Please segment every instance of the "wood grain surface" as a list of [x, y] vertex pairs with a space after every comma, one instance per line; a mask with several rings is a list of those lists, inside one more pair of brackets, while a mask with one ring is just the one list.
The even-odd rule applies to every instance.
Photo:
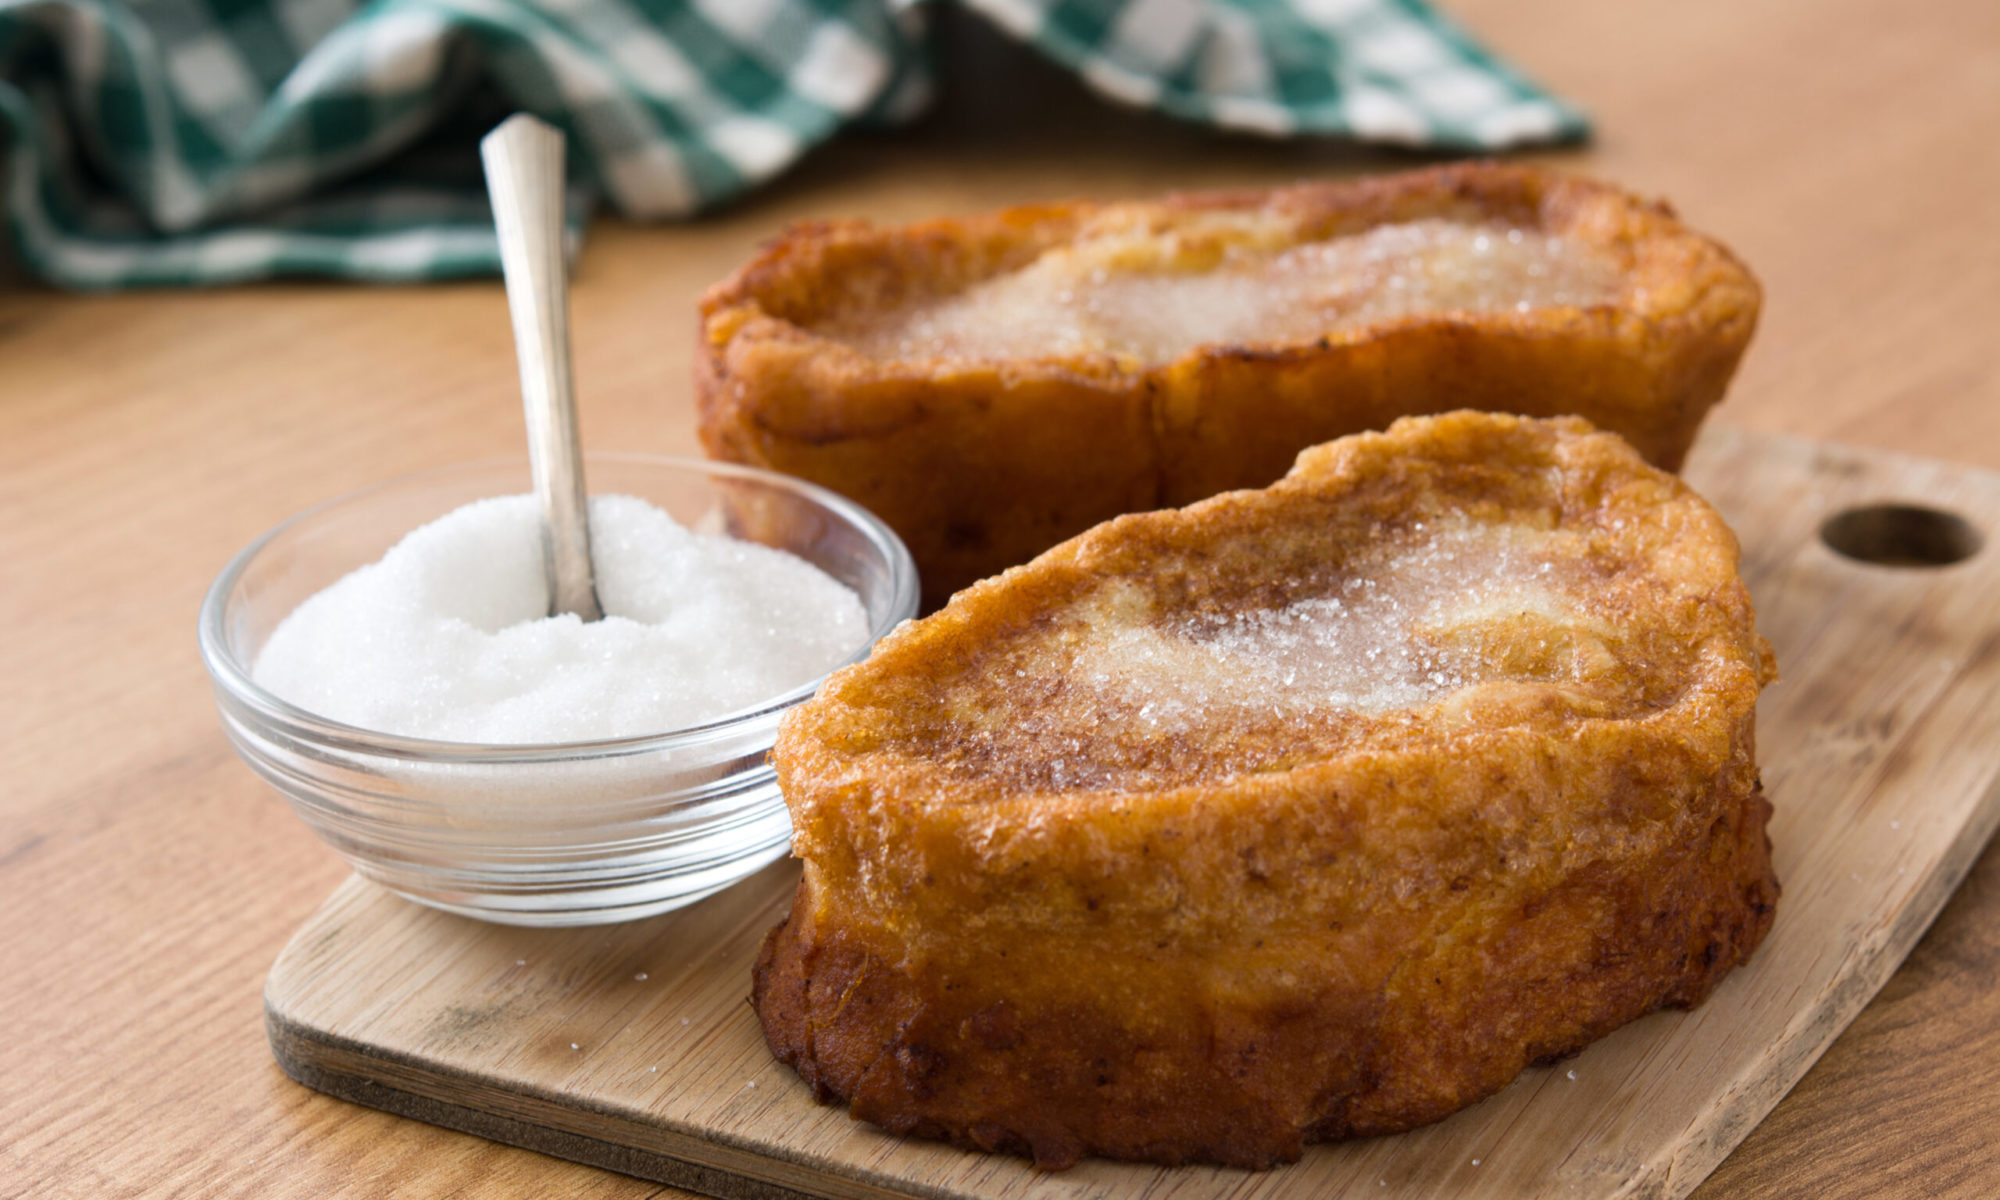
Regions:
[[[713, 900], [648, 921], [548, 935], [426, 911], [358, 879], [346, 883], [295, 935], [266, 981], [266, 1011], [274, 1053], [292, 1076], [339, 1097], [738, 1200], [797, 1193], [845, 1200], [888, 1193], [926, 1200], [1082, 1200], [1122, 1194], [1217, 1200], [1269, 1197], [1678, 1198], [1693, 1189], [1798, 1079], [1889, 976], [1964, 875], [2000, 815], [2000, 541], [1949, 567], [1875, 566], [1835, 554], [1818, 534], [1831, 515], [1914, 499], [2000, 536], [2000, 474], [1715, 427], [1699, 442], [1687, 476], [1727, 517], [1745, 546], [1745, 576], [1785, 676], [1759, 703], [1759, 764], [1773, 805], [1774, 865], [1785, 887], [1777, 921], [1761, 949], [1694, 1012], [1653, 1014], [1435, 1126], [1394, 1137], [1312, 1148], [1301, 1162], [1269, 1173], [1092, 1162], [1063, 1173], [878, 1133], [825, 1106], [770, 1056], [744, 996], [761, 935], [788, 911], [798, 869], [782, 863]], [[1887, 527], [1864, 551], [1900, 559], [1918, 542]]]
[[[198, 293], [58, 296], [0, 272], [0, 829], [0, 1195], [87, 1197], [653, 1196], [663, 1188], [327, 1099], [289, 1082], [272, 1062], [261, 1026], [260, 986], [286, 939], [347, 874], [224, 745], [195, 650], [192, 622], [202, 591], [230, 553], [305, 504], [411, 469], [517, 451], [522, 431], [499, 281], [400, 289], [285, 284]], [[2000, 468], [2000, 4], [1960, 0], [1913, 6], [1882, 0], [1640, 0], [1446, 0], [1445, 6], [1539, 79], [1588, 105], [1602, 131], [1594, 147], [1550, 158], [1672, 198], [1690, 221], [1730, 242], [1766, 283], [1767, 313], [1721, 420]], [[1102, 107], [1025, 58], [966, 32], [947, 59], [945, 111], [910, 132], [843, 139], [755, 198], [688, 226], [640, 229], [600, 221], [578, 263], [574, 315], [586, 446], [681, 452], [695, 448], [687, 387], [695, 296], [787, 221], [826, 214], [903, 218], [1067, 195], [1115, 196], [1408, 166], [1412, 155], [1213, 136]], [[1697, 1193], [1697, 1197], [1995, 1197], [2000, 1180], [2000, 852], [1989, 849], [1910, 959], [1818, 1064]]]

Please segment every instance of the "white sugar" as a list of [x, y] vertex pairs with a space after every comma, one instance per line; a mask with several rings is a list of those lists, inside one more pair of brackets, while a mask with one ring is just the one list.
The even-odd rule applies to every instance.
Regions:
[[469, 504], [409, 534], [376, 563], [360, 568], [302, 603], [270, 636], [253, 669], [257, 684], [303, 709], [358, 727], [407, 736], [488, 744], [536, 744], [633, 736], [687, 727], [775, 698], [840, 664], [866, 641], [867, 618], [854, 592], [796, 556], [733, 538], [691, 532], [648, 503], [628, 496], [599, 496], [589, 502], [593, 561], [604, 620], [587, 624], [573, 616], [549, 617], [537, 509], [532, 496], [508, 496]]
[[1153, 363], [1167, 363], [1201, 344], [1290, 344], [1415, 313], [1529, 311], [1606, 303], [1615, 295], [1620, 279], [1612, 261], [1584, 245], [1546, 232], [1437, 219], [1388, 224], [1275, 252], [1237, 245], [1213, 269], [1189, 270], [1158, 262], [1159, 247], [1135, 246], [1130, 236], [1084, 240], [1052, 251], [1020, 270], [980, 282], [965, 291], [882, 313], [848, 316], [824, 331], [877, 358], [894, 360], [1031, 358], [1051, 355], [1118, 354]]
[[1278, 607], [1193, 616], [1162, 622], [1131, 621], [1116, 610], [1137, 600], [1110, 595], [1094, 636], [1083, 640], [1068, 671], [1079, 703], [1100, 714], [1094, 723], [1128, 723], [1142, 733], [1160, 734], [1209, 725], [1231, 713], [1266, 712], [1281, 718], [1338, 711], [1366, 714], [1427, 705], [1485, 673], [1452, 646], [1447, 631], [1511, 614], [1540, 613], [1559, 621], [1572, 614], [1574, 601], [1542, 586], [1544, 559], [1515, 530], [1470, 522], [1439, 523], [1354, 572], [1330, 590]]

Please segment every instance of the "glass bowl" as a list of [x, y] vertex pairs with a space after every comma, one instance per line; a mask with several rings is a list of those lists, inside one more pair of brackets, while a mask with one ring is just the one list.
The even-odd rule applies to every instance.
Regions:
[[[369, 487], [301, 513], [253, 541], [220, 573], [201, 606], [198, 636], [225, 730], [240, 756], [286, 798], [306, 823], [361, 874], [416, 902], [489, 921], [542, 926], [595, 924], [638, 918], [685, 905], [729, 885], [786, 853], [791, 830], [768, 756], [783, 711], [813, 695], [821, 679], [698, 726], [613, 740], [522, 747], [456, 743], [384, 734], [328, 720], [283, 701], [251, 681], [251, 668], [267, 636], [298, 603], [359, 566], [376, 560], [406, 533], [474, 499], [531, 490], [526, 461], [495, 461], [437, 469]], [[593, 455], [586, 458], [591, 490], [640, 496], [697, 531], [728, 534], [791, 551], [855, 589], [866, 611], [871, 633], [846, 661], [863, 659], [880, 636], [914, 613], [918, 599], [915, 567], [897, 536], [865, 509], [824, 489], [772, 472], [700, 460], [638, 455]]]

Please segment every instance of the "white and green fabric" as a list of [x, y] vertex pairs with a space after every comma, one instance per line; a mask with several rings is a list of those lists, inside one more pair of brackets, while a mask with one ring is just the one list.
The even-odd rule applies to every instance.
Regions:
[[[932, 91], [921, 0], [0, 0], [0, 176], [6, 220], [25, 264], [51, 282], [74, 287], [205, 284], [285, 274], [412, 281], [498, 271], [498, 257], [477, 165], [476, 138], [511, 111], [529, 110], [562, 127], [572, 143], [572, 221], [578, 228], [597, 199], [640, 221], [687, 216], [756, 186], [849, 123], [902, 121], [924, 109]], [[1313, 133], [1471, 153], [1585, 136], [1585, 118], [1491, 56], [1442, 15], [1414, 0], [956, 0], [1069, 68], [1108, 98], [1227, 128], [1275, 136]]]

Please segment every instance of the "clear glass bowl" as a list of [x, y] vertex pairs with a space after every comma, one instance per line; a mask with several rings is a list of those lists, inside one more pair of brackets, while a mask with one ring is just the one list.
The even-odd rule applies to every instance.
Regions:
[[[361, 874], [419, 903], [491, 921], [542, 926], [596, 924], [651, 915], [687, 904], [727, 886], [786, 853], [791, 828], [768, 757], [782, 712], [812, 695], [820, 680], [702, 725], [648, 736], [557, 745], [491, 746], [394, 736], [327, 720], [281, 700], [252, 682], [250, 669], [270, 631], [302, 600], [383, 553], [407, 532], [474, 499], [531, 490], [525, 460], [446, 467], [373, 486], [303, 512], [254, 541], [225, 568], [204, 598], [198, 634], [225, 730], [242, 758], [284, 796], [304, 820]], [[775, 473], [700, 460], [634, 455], [588, 456], [592, 492], [633, 494], [661, 507], [687, 526], [773, 545], [801, 556], [856, 590], [869, 617], [870, 636], [847, 661], [863, 659], [877, 638], [914, 613], [918, 600], [915, 567], [897, 536], [865, 509], [824, 489]]]

